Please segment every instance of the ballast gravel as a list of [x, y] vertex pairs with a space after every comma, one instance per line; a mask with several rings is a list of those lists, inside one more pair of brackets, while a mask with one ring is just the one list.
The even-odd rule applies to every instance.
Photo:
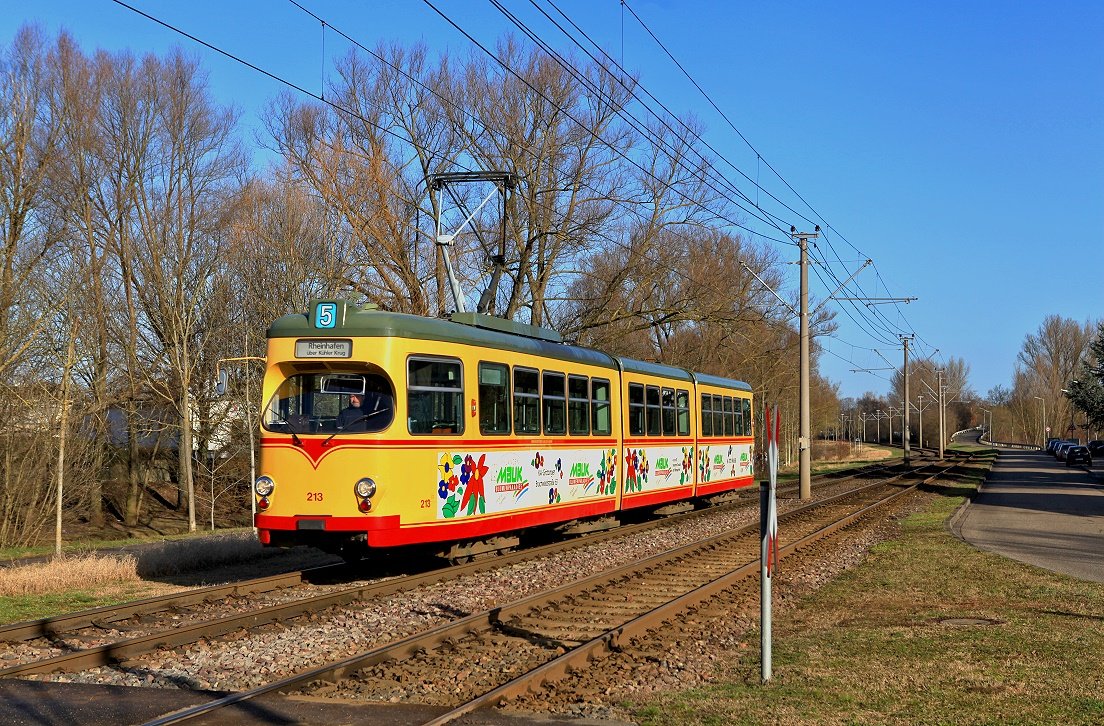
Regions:
[[[512, 565], [345, 606], [282, 623], [236, 633], [173, 650], [151, 653], [112, 667], [101, 667], [77, 673], [30, 676], [32, 680], [206, 690], [243, 691], [374, 648], [426, 629], [712, 535], [759, 521], [757, 502], [747, 507], [719, 511], [545, 558]], [[615, 665], [621, 675], [606, 678], [590, 693], [585, 683], [563, 690], [565, 696], [587, 692], [586, 704], [544, 696], [514, 705], [521, 709], [601, 718], [622, 716], [612, 705], [628, 695], [695, 685], [709, 680], [716, 671], [716, 663], [748, 645], [743, 638], [752, 621], [735, 618], [721, 624], [710, 622], [709, 628], [661, 658], [645, 657], [636, 662], [629, 652], [603, 663], [603, 670]], [[845, 537], [829, 561], [791, 575], [795, 589], [810, 591], [861, 560], [869, 546], [880, 539], [873, 528], [864, 528], [862, 536]], [[814, 491], [814, 500], [830, 497], [849, 487], [843, 483], [822, 485]], [[780, 513], [809, 503], [793, 499], [779, 499]], [[787, 596], [779, 592], [774, 602], [784, 604]], [[389, 700], [402, 700], [402, 693]]]

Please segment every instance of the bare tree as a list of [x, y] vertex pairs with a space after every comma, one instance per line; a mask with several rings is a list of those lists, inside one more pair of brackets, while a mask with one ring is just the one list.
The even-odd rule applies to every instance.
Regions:
[[[505, 318], [515, 318], [523, 308], [529, 308], [529, 321], [539, 326], [546, 322], [551, 293], [568, 285], [581, 255], [599, 244], [616, 212], [622, 178], [617, 161], [632, 148], [634, 134], [617, 116], [629, 94], [604, 67], [586, 64], [577, 76], [543, 53], [508, 38], [499, 44], [497, 62], [473, 56], [459, 73], [452, 76], [445, 110], [460, 135], [463, 151], [477, 169], [510, 171], [521, 179], [513, 197], [514, 207], [508, 211], [506, 269], [497, 308]], [[481, 220], [482, 229], [495, 229], [499, 220], [492, 217]], [[503, 72], [501, 65], [510, 67], [514, 73]]]
[[1068, 387], [1070, 381], [1076, 379], [1081, 362], [1085, 359], [1092, 337], [1092, 326], [1088, 323], [1083, 324], [1054, 314], [1046, 317], [1036, 333], [1028, 334], [1018, 355], [1013, 390], [1013, 399], [1023, 421], [1028, 441], [1043, 441], [1046, 426], [1064, 434], [1068, 427], [1075, 425], [1072, 408], [1068, 399], [1061, 393], [1061, 389]]
[[[80, 356], [64, 358], [62, 384], [66, 390], [72, 377], [79, 377], [85, 386], [90, 400], [82, 426], [94, 448], [94, 458], [86, 472], [87, 498], [83, 507], [92, 525], [99, 527], [104, 525], [103, 484], [107, 458], [108, 432], [107, 413], [113, 402], [109, 384], [109, 374], [117, 365], [110, 347], [109, 321], [114, 277], [109, 273], [110, 253], [104, 233], [105, 220], [96, 200], [108, 166], [99, 125], [99, 102], [104, 92], [104, 74], [83, 55], [71, 37], [63, 33], [58, 38], [50, 57], [51, 69], [57, 80], [53, 102], [60, 129], [59, 146], [63, 161], [57, 164], [49, 184], [51, 212], [66, 238], [69, 267], [62, 275], [62, 288], [75, 292], [66, 304], [70, 340], [67, 346], [79, 346]], [[69, 401], [67, 396], [63, 405], [68, 409]], [[74, 289], [73, 280], [80, 281]]]
[[155, 336], [164, 348], [163, 369], [153, 372], [173, 385], [156, 389], [171, 391], [171, 401], [179, 413], [180, 440], [178, 445], [180, 486], [187, 492], [190, 531], [196, 528], [193, 467], [194, 402], [202, 387], [210, 382], [197, 376], [201, 354], [212, 331], [205, 321], [215, 281], [221, 270], [220, 254], [226, 219], [243, 170], [243, 157], [234, 138], [235, 114], [214, 104], [196, 62], [176, 50], [159, 64], [156, 124], [151, 155], [142, 167], [136, 208], [137, 234], [134, 240], [139, 252], [135, 261], [136, 297]]
[[55, 490], [50, 486], [49, 476], [57, 462], [50, 457], [56, 450], [51, 444], [55, 421], [56, 387], [43, 363], [49, 359], [52, 346], [49, 327], [54, 320], [48, 311], [65, 300], [51, 300], [48, 307], [42, 296], [51, 263], [61, 250], [62, 236], [46, 208], [48, 182], [58, 163], [59, 118], [52, 102], [57, 81], [50, 67], [47, 44], [40, 29], [26, 26], [19, 30], [10, 46], [0, 53], [0, 414], [7, 423], [0, 432], [0, 545], [31, 544], [49, 518]]
[[32, 282], [47, 260], [57, 239], [46, 231], [40, 209], [49, 177], [58, 160], [59, 119], [51, 102], [55, 80], [48, 63], [46, 43], [40, 29], [24, 25], [0, 58], [0, 377], [18, 363], [48, 322], [36, 307], [28, 304], [27, 293], [34, 288]]
[[285, 157], [294, 180], [311, 190], [335, 212], [341, 224], [331, 228], [336, 251], [340, 251], [345, 286], [387, 309], [422, 314], [440, 312], [434, 301], [443, 279], [432, 237], [418, 231], [425, 175], [446, 165], [451, 134], [442, 120], [436, 95], [425, 90], [435, 81], [425, 68], [425, 50], [417, 47], [409, 53], [398, 48], [382, 49], [369, 60], [354, 51], [337, 63], [337, 76], [329, 94], [337, 109], [318, 104], [300, 104], [287, 95], [276, 100], [270, 109], [268, 125], [277, 150]]

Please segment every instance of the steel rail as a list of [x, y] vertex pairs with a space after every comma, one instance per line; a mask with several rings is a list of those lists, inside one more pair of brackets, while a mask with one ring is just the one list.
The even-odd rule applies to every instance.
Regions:
[[[0, 678], [59, 672], [70, 672], [108, 665], [164, 647], [177, 647], [211, 637], [217, 637], [241, 628], [257, 627], [334, 606], [386, 595], [554, 554], [659, 527], [693, 516], [700, 516], [732, 507], [735, 503], [729, 503], [637, 524], [623, 526], [466, 564], [446, 566], [415, 575], [407, 575], [269, 606], [248, 612], [177, 626], [170, 630], [134, 637], [0, 669]], [[149, 611], [166, 609], [183, 601], [200, 602], [212, 597], [206, 588], [201, 591], [165, 596], [134, 604], [149, 602]], [[117, 605], [49, 619], [59, 625], [64, 622], [82, 623], [73, 627], [85, 627], [104, 614], [114, 612]], [[41, 620], [9, 626], [12, 632], [30, 632], [43, 627]], [[211, 591], [233, 590], [239, 584], [215, 587]]]
[[[422, 651], [432, 649], [470, 633], [486, 630], [514, 615], [519, 615], [550, 601], [563, 599], [681, 558], [695, 551], [707, 548], [757, 532], [760, 525], [756, 522], [639, 560], [494, 608], [458, 619], [344, 659], [299, 673], [244, 691], [169, 713], [147, 722], [145, 726], [161, 726], [185, 721], [274, 692], [291, 690], [314, 681], [335, 681], [348, 674], [384, 661], [405, 659]], [[814, 509], [829, 506], [862, 493], [891, 484], [896, 480], [916, 473], [908, 471], [836, 496], [796, 508], [782, 515], [783, 520], [796, 518]], [[894, 497], [914, 489], [914, 485], [895, 492]], [[758, 568], [757, 559], [751, 566]], [[614, 630], [624, 630], [624, 624]]]
[[[598, 636], [574, 648], [546, 663], [425, 723], [424, 726], [441, 726], [481, 708], [496, 705], [504, 700], [531, 692], [533, 688], [564, 677], [574, 669], [583, 668], [591, 661], [621, 647], [631, 639], [645, 635], [684, 611], [690, 609], [730, 588], [738, 582], [760, 572], [760, 562], [756, 559], [729, 572]], [[875, 511], [940, 476], [941, 472], [868, 505], [779, 549], [780, 560], [851, 525]]]
[[[574, 669], [585, 667], [588, 662], [602, 656], [602, 652], [616, 650], [633, 638], [642, 636], [683, 611], [691, 608], [729, 588], [739, 581], [752, 576], [760, 571], [760, 563], [756, 560], [747, 563], [711, 582], [704, 584], [677, 598], [655, 608], [574, 648], [546, 663], [425, 723], [424, 726], [441, 726], [481, 708], [495, 705], [504, 700], [530, 692], [533, 688], [564, 677]], [[779, 549], [779, 560], [851, 524], [874, 510], [914, 490], [915, 484], [868, 506], [859, 511]]]
[[[57, 672], [68, 672], [107, 665], [163, 647], [179, 647], [206, 637], [216, 637], [243, 627], [256, 627], [309, 612], [368, 598], [384, 596], [433, 583], [518, 563], [676, 523], [689, 518], [708, 515], [740, 506], [735, 500], [722, 503], [641, 523], [621, 526], [484, 560], [437, 568], [418, 575], [409, 575], [271, 606], [254, 611], [174, 627], [172, 631], [138, 636], [53, 657], [0, 669], [0, 678]], [[77, 629], [151, 613], [213, 601], [235, 595], [263, 592], [301, 584], [304, 575], [338, 569], [346, 565], [329, 565], [302, 571], [209, 587], [88, 610], [0, 627], [0, 640], [15, 641], [55, 635]], [[889, 467], [876, 465], [823, 475], [823, 481], [845, 480], [883, 471]], [[732, 490], [739, 494], [746, 490]]]

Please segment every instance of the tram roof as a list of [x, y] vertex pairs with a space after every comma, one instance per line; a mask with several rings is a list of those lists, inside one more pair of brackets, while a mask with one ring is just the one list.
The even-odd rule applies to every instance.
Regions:
[[[742, 381], [708, 374], [692, 373], [682, 368], [607, 354], [594, 349], [563, 343], [554, 331], [483, 315], [469, 314], [454, 314], [453, 319], [434, 318], [404, 313], [382, 311], [374, 306], [355, 307], [342, 301], [341, 322], [331, 328], [312, 327], [310, 314], [288, 314], [274, 321], [266, 332], [268, 338], [303, 338], [394, 337], [440, 341], [499, 349], [644, 374], [661, 376], [750, 392], [752, 387]], [[312, 311], [318, 301], [311, 303]]]
[[683, 368], [652, 362], [643, 361], [617, 356], [623, 371], [652, 375], [662, 376], [679, 380], [691, 381], [719, 387], [751, 392], [751, 387], [747, 383], [729, 378], [707, 374], [691, 372]]
[[698, 383], [720, 387], [731, 388], [748, 392], [752, 392], [752, 388], [748, 383], [734, 379], [708, 374], [698, 373], [694, 373], [693, 376]]
[[683, 368], [657, 363], [616, 356], [623, 370], [629, 372], [667, 377], [679, 380], [692, 381], [693, 377], [691, 373]]
[[[283, 316], [272, 323], [267, 332], [268, 338], [371, 337], [393, 337], [440, 341], [466, 345], [473, 345], [547, 357], [615, 369], [617, 364], [613, 357], [600, 351], [555, 341], [549, 336], [536, 337], [478, 326], [465, 322], [371, 309], [358, 309], [350, 306], [342, 324], [326, 329], [312, 327], [308, 314], [292, 314]], [[512, 330], [521, 331], [532, 327], [517, 323]]]

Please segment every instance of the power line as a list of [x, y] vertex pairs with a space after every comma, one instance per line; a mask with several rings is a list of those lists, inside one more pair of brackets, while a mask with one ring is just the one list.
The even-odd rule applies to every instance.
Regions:
[[[552, 59], [559, 63], [561, 67], [589, 89], [597, 96], [611, 102], [616, 100], [607, 95], [578, 69], [553, 48], [526, 24], [506, 8], [497, 0], [489, 0], [492, 5]], [[636, 131], [664, 150], [673, 164], [677, 164], [676, 156], [677, 150], [672, 148], [670, 143], [649, 129], [644, 122], [623, 108], [615, 112]], [[691, 144], [686, 147], [698, 155], [706, 169], [713, 172], [710, 179], [718, 179], [724, 187], [753, 206], [756, 206], [742, 191], [714, 169], [711, 162], [703, 155], [695, 150]], [[734, 199], [728, 198], [730, 202], [754, 217], [778, 230], [784, 231], [778, 223], [756, 213], [767, 214], [764, 210], [758, 209], [752, 211]], [[572, 39], [581, 50], [588, 55], [598, 68], [604, 68], [601, 62], [588, 52], [553, 20], [549, 18], [568, 38]], [[661, 117], [644, 104], [642, 104], [664, 127], [677, 136], [677, 132]], [[718, 188], [706, 181], [706, 171], [699, 179], [703, 184], [707, 184], [719, 196], [724, 196]], [[633, 90], [626, 86], [623, 81], [616, 81], [630, 94], [639, 101]], [[694, 174], [699, 174], [697, 169], [687, 170]]]
[[[664, 110], [668, 116], [745, 179], [756, 187], [757, 191], [763, 191], [770, 197], [797, 216], [810, 223], [813, 222], [762, 187], [746, 173], [710, 144], [684, 122], [642, 84], [638, 82], [630, 89], [622, 83], [638, 101], [668, 128], [673, 131], [663, 118], [653, 110], [636, 95], [636, 88], [640, 89]], [[581, 28], [551, 0], [545, 0], [551, 6], [585, 38], [592, 46], [625, 75], [627, 71], [619, 62], [612, 58]], [[532, 0], [529, 0], [531, 4], [594, 61], [599, 62], [569, 33], [565, 30]], [[781, 225], [783, 219], [762, 208], [758, 202], [753, 202], [746, 194], [738, 191], [740, 196], [765, 214], [772, 216], [779, 224], [775, 226], [781, 231], [785, 231]], [[501, 4], [496, 0], [491, 0], [497, 6]]]
[[[821, 222], [857, 252], [861, 252], [840, 233], [763, 157], [761, 153], [743, 134], [706, 91], [693, 77], [627, 2], [623, 0], [622, 4], [683, 74], [728, 125], [757, 157], [757, 161], [761, 160], [790, 191], [807, 206]], [[898, 326], [893, 325], [880, 311], [876, 310], [872, 313], [872, 323], [877, 323], [878, 318], [884, 318], [886, 325], [878, 324], [886, 334], [894, 335]], [[825, 234], [825, 242], [842, 264], [840, 257], [830, 240]], [[828, 266], [829, 274], [839, 284], [839, 279]], [[900, 316], [905, 319], [898, 305], [897, 310]], [[867, 330], [874, 338], [880, 337]], [[552, 0], [547, 1], [555, 7]], [[761, 188], [756, 180], [756, 187]], [[783, 205], [795, 212], [787, 205]], [[854, 322], [854, 317], [849, 315]]]
[[761, 154], [746, 138], [727, 116], [667, 48], [625, 0], [621, 0], [623, 4], [642, 27], [709, 103], [740, 138], [775, 175], [799, 199], [823, 222], [823, 218], [816, 211], [765, 158]]
[[[112, 0], [117, 4], [234, 61], [239, 63], [326, 105], [340, 112], [357, 119], [385, 134], [392, 136], [423, 151], [430, 152], [424, 147], [419, 146], [412, 139], [404, 137], [374, 122], [352, 109], [347, 108], [318, 94], [312, 92], [284, 78], [266, 70], [240, 57], [201, 39], [175, 26], [136, 8], [120, 0]], [[667, 267], [669, 271], [692, 283], [698, 284], [694, 279], [678, 269]], [[296, 2], [295, 4], [317, 20], [336, 30], [333, 26], [304, 8]], [[606, 239], [627, 251], [631, 251], [632, 247], [611, 238]], [[518, 78], [535, 92], [540, 93], [520, 77]], [[517, 77], [516, 72], [504, 66]], [[554, 211], [553, 206], [544, 208]], [[572, 119], [577, 125], [579, 120]], [[630, 211], [636, 210], [630, 205]], [[349, 37], [342, 32], [343, 37]], [[364, 47], [357, 42], [358, 47]], [[755, 234], [754, 230], [747, 230]]]
[[[371, 121], [354, 110], [346, 108], [338, 103], [325, 99], [324, 94], [316, 94], [286, 79], [264, 69], [240, 57], [211, 44], [185, 31], [159, 19], [120, 0], [113, 0], [119, 5], [158, 24], [171, 30], [203, 46], [237, 62], [302, 94], [319, 101], [331, 107], [340, 112], [359, 119], [380, 132], [398, 139], [404, 143], [408, 143], [424, 151], [430, 151], [420, 146], [410, 138], [401, 135], [392, 130]], [[496, 58], [485, 48], [443, 14], [427, 0], [427, 4], [478, 47], [497, 61], [507, 70], [536, 93], [543, 95], [523, 78]], [[363, 46], [314, 13], [308, 10], [294, 0], [290, 1], [304, 12], [320, 22], [324, 28], [329, 27], [368, 52]], [[682, 277], [688, 281], [694, 282], [693, 278], [687, 275], [680, 270], [669, 268], [671, 272]], [[736, 226], [754, 235], [758, 234], [766, 239], [773, 239], [737, 223]], [[608, 240], [628, 251], [632, 249], [627, 245], [613, 239]], [[825, 266], [828, 273], [838, 281], [838, 277], [831, 271], [830, 266]], [[634, 213], [638, 213], [632, 205], [627, 205]], [[857, 324], [862, 325], [848, 313], [849, 317]], [[583, 126], [578, 120], [573, 118], [573, 122]], [[635, 165], [633, 161], [622, 155], [629, 162]], [[645, 171], [642, 167], [636, 165], [641, 171]], [[872, 331], [867, 330], [868, 335]]]
[[[543, 93], [517, 72], [504, 63], [493, 53], [447, 15], [433, 4], [432, 0], [422, 0], [425, 4], [490, 58], [500, 65], [504, 70], [548, 103], [559, 108], [564, 112], [565, 116], [589, 133], [599, 142], [605, 143], [601, 137]], [[785, 243], [784, 240], [770, 237], [728, 218], [709, 209], [696, 200], [689, 198], [679, 190], [667, 185], [673, 191], [686, 201], [700, 206], [732, 226], [774, 241]], [[638, 163], [619, 150], [610, 145], [617, 155], [646, 175], [650, 176], [658, 182], [663, 183]]]
[[[536, 33], [524, 23], [521, 21], [513, 14], [504, 8], [498, 0], [490, 0], [493, 5], [500, 10], [500, 12], [514, 23], [515, 26], [517, 27], [547, 53], [552, 57], [558, 60], [564, 68], [570, 72], [573, 72], [578, 78], [581, 74], [567, 63], [563, 58], [546, 43], [538, 37]], [[428, 4], [451, 24], [456, 28], [470, 40], [483, 50], [489, 55], [494, 56], [487, 51], [482, 45], [475, 41], [470, 34], [469, 34], [461, 28], [454, 22], [442, 13], [427, 0], [426, 0], [427, 4]], [[529, 1], [552, 22], [556, 25], [556, 27], [568, 37], [572, 39], [576, 44], [581, 49], [585, 52], [587, 52], [577, 40], [576, 40], [566, 31], [557, 23], [553, 20], [542, 10], [533, 3], [533, 0]], [[600, 52], [602, 52], [605, 58], [611, 62], [624, 72], [624, 69], [614, 60], [607, 54], [599, 48]], [[882, 326], [884, 331], [891, 336], [896, 335], [896, 330], [893, 330], [886, 326]], [[668, 129], [673, 131], [670, 127], [659, 115], [652, 111], [653, 116], [654, 116], [666, 125]], [[578, 26], [559, 10], [558, 6], [556, 10], [570, 22], [572, 22], [573, 27], [577, 28], [578, 30]], [[587, 36], [584, 31], [579, 30], [587, 39], [593, 46], [598, 47], [596, 43]], [[878, 334], [871, 333], [871, 331], [867, 330], [868, 334], [871, 334], [874, 338], [883, 340], [881, 342], [890, 342], [883, 338], [879, 338]], [[600, 61], [593, 56], [588, 53], [592, 60], [600, 65]], [[669, 109], [660, 102], [660, 106], [671, 115]], [[848, 313], [849, 317], [858, 324], [863, 327], [858, 321], [855, 321], [854, 316], [852, 316]], [[839, 282], [839, 278], [832, 273], [832, 276], [835, 277], [836, 281]], [[550, 1], [549, 4], [556, 8], [555, 4]], [[694, 134], [696, 138], [700, 140], [700, 136]], [[649, 93], [647, 94], [653, 98], [656, 98]], [[746, 195], [743, 195], [743, 198], [747, 199]], [[772, 195], [771, 194], [772, 198], [778, 199]], [[647, 108], [647, 104], [642, 104]], [[646, 88], [645, 90], [646, 94], [647, 92]], [[683, 125], [685, 129], [685, 124], [683, 124]], [[745, 178], [747, 178], [745, 173]], [[595, 89], [599, 90], [600, 93], [600, 89]]]

